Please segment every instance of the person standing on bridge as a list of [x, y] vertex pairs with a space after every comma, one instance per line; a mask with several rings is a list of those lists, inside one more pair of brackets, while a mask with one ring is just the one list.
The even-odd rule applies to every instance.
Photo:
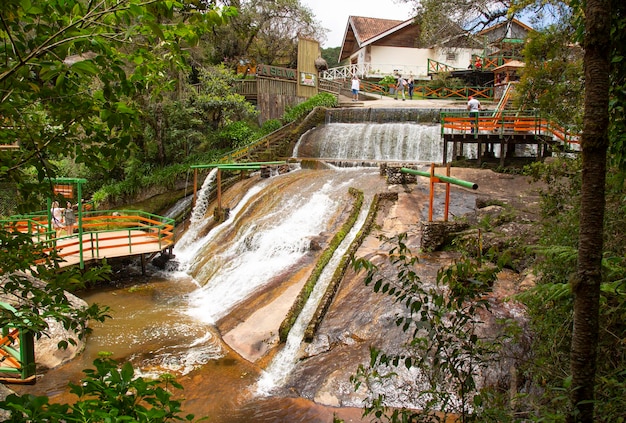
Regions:
[[69, 236], [73, 235], [74, 227], [74, 226], [76, 222], [76, 216], [75, 214], [73, 205], [68, 200], [66, 207], [64, 215], [65, 219], [65, 224], [68, 237]]
[[355, 73], [352, 78], [351, 87], [353, 99], [351, 100], [354, 102], [358, 101], [358, 97], [360, 88], [360, 81]]
[[478, 99], [474, 98], [473, 96], [469, 96], [467, 106], [467, 110], [469, 110], [469, 115], [472, 120], [471, 125], [471, 133], [478, 132], [478, 122], [479, 112], [481, 109], [481, 105]]
[[64, 209], [60, 208], [58, 201], [53, 201], [51, 209], [52, 225], [56, 232], [56, 237], [59, 238], [65, 226], [63, 222]]

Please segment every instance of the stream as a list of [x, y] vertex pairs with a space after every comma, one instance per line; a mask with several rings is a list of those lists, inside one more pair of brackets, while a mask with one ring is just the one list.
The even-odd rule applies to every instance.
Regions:
[[[34, 387], [16, 387], [17, 391], [50, 396], [52, 401], [72, 401], [65, 387], [68, 380], [76, 382], [101, 351], [110, 351], [117, 360], [132, 362], [140, 375], [150, 377], [166, 372], [173, 373], [184, 387], [184, 412], [209, 417], [211, 422], [226, 423], [251, 422], [332, 422], [333, 414], [352, 422], [361, 421], [360, 397], [351, 393], [347, 382], [342, 382], [343, 400], [324, 398], [314, 393], [307, 395], [294, 378], [307, 378], [306, 370], [298, 369], [300, 360], [306, 355], [301, 348], [303, 333], [338, 262], [363, 223], [373, 195], [390, 189], [376, 167], [329, 168], [320, 170], [302, 169], [295, 165], [290, 173], [263, 179], [256, 173], [224, 193], [224, 205], [230, 209], [229, 219], [208, 231], [212, 208], [202, 197], [216, 180], [212, 172], [201, 189], [187, 232], [178, 240], [174, 251], [177, 267], [166, 271], [151, 268], [150, 276], [142, 277], [139, 269], [128, 268], [127, 276], [112, 286], [79, 293], [85, 301], [110, 306], [112, 318], [103, 324], [95, 323], [85, 350], [77, 359], [41, 375]], [[329, 157], [340, 159], [411, 161], [422, 163], [441, 161], [437, 127], [413, 124], [356, 124], [334, 123], [312, 131], [302, 137], [294, 153], [295, 157]], [[324, 248], [343, 222], [351, 207], [350, 186], [363, 190], [366, 200], [357, 223], [336, 252], [292, 330], [285, 345], [278, 346], [277, 329], [315, 263], [320, 251], [315, 245]], [[314, 370], [320, 374], [332, 374], [341, 365], [349, 375], [367, 353], [368, 343], [362, 343], [359, 354], [349, 353], [344, 363], [320, 360]], [[347, 346], [355, 344], [342, 328], [352, 327], [359, 318], [351, 310], [343, 316], [333, 315], [333, 329]], [[419, 221], [427, 196], [425, 183], [409, 200], [408, 208], [416, 214], [409, 219], [413, 226]], [[380, 305], [380, 313], [389, 315], [390, 311], [377, 299], [368, 300]], [[473, 197], [459, 202], [469, 209]]]

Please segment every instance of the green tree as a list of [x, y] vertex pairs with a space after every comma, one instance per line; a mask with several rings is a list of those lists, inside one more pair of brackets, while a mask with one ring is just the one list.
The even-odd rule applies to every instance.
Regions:
[[599, 303], [602, 278], [603, 235], [609, 119], [609, 72], [611, 61], [611, 2], [607, 0], [587, 0], [583, 7], [585, 28], [584, 43], [585, 94], [584, 105], [583, 132], [581, 143], [582, 164], [581, 205], [577, 268], [576, 277], [572, 283], [572, 290], [574, 294], [574, 305], [573, 328], [571, 350], [571, 366], [573, 390], [571, 398], [573, 409], [569, 421], [594, 422], [594, 393], [597, 362], [597, 347], [599, 328]]
[[462, 259], [438, 272], [436, 283], [420, 280], [415, 270], [418, 258], [412, 255], [405, 244], [406, 233], [396, 239], [398, 245], [389, 251], [388, 259], [396, 275], [386, 276], [389, 272], [379, 269], [367, 260], [358, 259], [353, 262], [355, 270], [366, 270], [365, 284], [372, 285], [375, 292], [388, 295], [398, 304], [403, 305], [403, 311], [397, 314], [396, 323], [410, 338], [402, 352], [390, 354], [372, 347], [369, 366], [361, 365], [352, 380], [357, 390], [362, 383], [371, 386], [395, 375], [395, 368], [417, 369], [423, 381], [417, 390], [406, 389], [414, 394], [411, 400], [421, 405], [420, 410], [390, 409], [386, 406], [384, 396], [374, 397], [365, 409], [366, 416], [372, 414], [382, 421], [397, 422], [444, 422], [456, 415], [462, 422], [485, 421], [490, 412], [492, 393], [489, 388], [479, 386], [478, 376], [498, 359], [502, 343], [508, 335], [504, 331], [493, 338], [481, 334], [481, 315], [489, 312], [489, 304], [485, 296], [495, 281], [498, 269], [494, 267], [481, 267], [472, 260]]
[[[179, 72], [163, 72], [172, 69], [185, 70], [185, 49], [194, 45], [202, 32], [224, 23], [224, 15], [213, 9], [200, 13], [191, 12], [185, 2], [152, 0], [104, 0], [97, 2], [74, 0], [35, 2], [28, 0], [6, 0], [0, 6], [0, 58], [0, 116], [2, 120], [0, 143], [18, 142], [18, 150], [0, 150], [0, 182], [13, 184], [18, 194], [18, 212], [41, 210], [46, 198], [53, 198], [51, 178], [58, 176], [57, 160], [69, 157], [76, 163], [111, 170], [126, 155], [133, 136], [142, 130], [137, 105], [132, 99], [139, 95], [154, 96], [176, 85], [176, 79], [168, 76]], [[59, 258], [54, 251], [47, 253], [44, 245], [33, 243], [33, 237], [3, 225], [0, 229], [2, 293], [15, 299], [16, 312], [3, 311], [1, 325], [33, 331], [40, 337], [46, 334], [48, 317], [58, 320], [81, 337], [89, 330], [86, 323], [89, 319], [103, 320], [107, 310], [96, 306], [75, 310], [63, 292], [82, 287], [86, 281], [97, 281], [106, 277], [107, 267], [82, 273], [76, 270], [59, 271]], [[179, 12], [185, 12], [184, 19], [174, 19]]]
[[26, 421], [39, 422], [131, 422], [159, 423], [175, 421], [193, 421], [194, 415], [181, 416], [181, 401], [172, 398], [171, 388], [183, 389], [170, 375], [164, 375], [158, 380], [149, 380], [135, 376], [133, 368], [130, 363], [125, 363], [118, 368], [118, 363], [106, 356], [94, 360], [95, 369], [84, 370], [85, 375], [80, 384], [70, 384], [70, 390], [78, 399], [72, 404], [64, 404], [50, 403], [48, 397], [39, 397], [27, 394], [21, 396], [13, 394], [0, 403], [0, 408], [12, 411], [8, 422], [22, 422]]
[[578, 45], [571, 43], [575, 29], [573, 25], [566, 23], [550, 27], [543, 31], [537, 31], [530, 34], [524, 48], [524, 57], [525, 65], [520, 83], [516, 90], [516, 100], [519, 108], [528, 110], [537, 109], [564, 125], [571, 127], [573, 133], [579, 133], [582, 126], [584, 83], [582, 50]]
[[245, 61], [290, 67], [296, 67], [298, 38], [303, 37], [321, 40], [323, 32], [309, 9], [301, 4], [299, 0], [277, 0], [273, 1], [257, 0], [229, 0], [227, 3], [239, 11], [238, 15], [229, 25], [216, 29], [213, 36], [207, 38], [213, 50], [209, 53], [215, 63], [224, 63], [233, 70], [240, 61]]

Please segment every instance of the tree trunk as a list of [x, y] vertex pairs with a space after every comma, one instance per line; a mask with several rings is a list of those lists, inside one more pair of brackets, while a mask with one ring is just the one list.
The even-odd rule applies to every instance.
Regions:
[[603, 230], [607, 152], [608, 147], [610, 46], [610, 30], [611, 16], [609, 0], [587, 0], [585, 8], [585, 40], [584, 44], [585, 88], [584, 116], [582, 142], [582, 184], [577, 276], [572, 285], [574, 296], [573, 332], [571, 350], [572, 393], [571, 398], [573, 411], [568, 420], [572, 422], [593, 422], [594, 410], [594, 392], [597, 352], [599, 302], [601, 277], [601, 263], [603, 248]]

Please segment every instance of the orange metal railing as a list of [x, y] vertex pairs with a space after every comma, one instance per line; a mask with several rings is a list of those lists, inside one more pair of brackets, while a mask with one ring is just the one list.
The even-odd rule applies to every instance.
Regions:
[[35, 243], [44, 244], [44, 253], [51, 253], [54, 249], [61, 258], [79, 255], [81, 266], [84, 261], [100, 258], [102, 252], [114, 249], [122, 249], [124, 255], [131, 255], [136, 254], [139, 246], [146, 245], [151, 245], [158, 250], [162, 250], [174, 244], [175, 240], [175, 220], [137, 210], [120, 210], [118, 211], [99, 211], [83, 212], [81, 222], [76, 224], [75, 233], [68, 235], [56, 236], [56, 231], [52, 229], [48, 216], [45, 212], [22, 216], [16, 216], [0, 222], [6, 230], [31, 234]]
[[470, 117], [467, 113], [459, 112], [443, 112], [441, 115], [441, 131], [442, 135], [456, 132], [463, 133], [471, 132], [473, 128], [478, 130], [473, 132], [477, 138], [480, 133], [515, 134], [524, 134], [545, 135], [550, 136], [572, 148], [572, 145], [579, 145], [580, 135], [567, 130], [561, 126], [545, 118], [535, 115], [529, 114], [523, 115], [518, 112], [505, 112], [503, 111], [495, 115], [488, 115], [483, 112], [477, 117]]

